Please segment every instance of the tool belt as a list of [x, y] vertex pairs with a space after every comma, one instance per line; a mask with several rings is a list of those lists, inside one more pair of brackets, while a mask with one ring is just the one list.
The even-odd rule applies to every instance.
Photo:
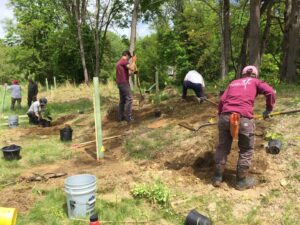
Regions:
[[239, 130], [240, 120], [240, 114], [236, 113], [231, 113], [230, 116], [230, 132], [232, 137], [234, 141], [237, 141], [238, 139]]

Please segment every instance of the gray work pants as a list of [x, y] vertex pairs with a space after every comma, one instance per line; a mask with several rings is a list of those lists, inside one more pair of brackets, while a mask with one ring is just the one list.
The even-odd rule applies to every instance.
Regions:
[[132, 98], [131, 91], [129, 83], [121, 83], [123, 84], [118, 84], [120, 101], [119, 104], [119, 120], [122, 120], [130, 118], [132, 115]]
[[17, 105], [18, 109], [21, 109], [21, 98], [11, 98], [11, 110], [14, 110], [15, 108], [15, 104], [17, 101]]
[[[238, 141], [239, 153], [239, 157], [237, 165], [244, 167], [250, 167], [253, 153], [254, 151], [254, 141], [255, 125], [254, 120], [249, 118], [241, 117], [240, 119], [240, 123]], [[219, 127], [219, 144], [216, 150], [215, 159], [216, 164], [221, 164], [225, 165], [227, 160], [227, 156], [228, 156], [230, 152], [233, 139], [230, 132], [230, 114], [221, 114], [219, 118], [218, 129]]]

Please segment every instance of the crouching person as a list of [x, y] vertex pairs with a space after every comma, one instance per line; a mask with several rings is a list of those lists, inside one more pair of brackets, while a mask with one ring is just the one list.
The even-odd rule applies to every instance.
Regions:
[[39, 125], [40, 121], [42, 121], [42, 110], [43, 112], [47, 104], [47, 100], [48, 99], [44, 98], [39, 99], [39, 100], [32, 103], [27, 113], [29, 119], [29, 123], [32, 124]]
[[268, 116], [273, 109], [275, 102], [275, 94], [273, 88], [266, 83], [258, 79], [258, 72], [256, 66], [246, 66], [242, 72], [242, 78], [232, 81], [221, 97], [219, 105], [219, 120], [218, 124], [219, 134], [219, 143], [216, 150], [215, 159], [216, 166], [213, 178], [213, 184], [215, 187], [219, 187], [223, 179], [223, 174], [227, 158], [230, 152], [233, 139], [238, 140], [239, 156], [237, 164], [236, 183], [236, 189], [243, 190], [254, 187], [256, 183], [255, 178], [248, 177], [248, 173], [251, 165], [251, 162], [254, 151], [254, 145], [255, 123], [253, 119], [254, 100], [258, 94], [263, 94], [266, 99], [266, 109], [263, 114], [264, 119]]
[[199, 100], [201, 104], [205, 99], [204, 90], [203, 90], [205, 86], [204, 80], [201, 74], [199, 73], [195, 70], [190, 70], [186, 75], [184, 79], [183, 84], [182, 99], [186, 99], [187, 94], [187, 90], [190, 89], [194, 90], [194, 91]]

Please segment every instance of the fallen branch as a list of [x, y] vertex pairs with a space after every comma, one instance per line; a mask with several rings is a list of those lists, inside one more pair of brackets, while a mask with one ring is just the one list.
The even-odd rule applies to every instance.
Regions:
[[18, 180], [14, 180], [16, 181], [12, 181], [5, 184], [1, 184], [0, 187], [3, 188], [7, 186], [12, 185], [18, 183]]
[[216, 106], [218, 106], [218, 103], [212, 101], [206, 98], [207, 99], [203, 99], [206, 101]]
[[[91, 140], [93, 141], [82, 142], [82, 143], [74, 144], [70, 147], [74, 148], [78, 148], [89, 144], [94, 143], [97, 141], [95, 140]], [[118, 138], [125, 135], [126, 134], [121, 134], [123, 135], [119, 135], [103, 138], [102, 141], [108, 140], [116, 138]]]

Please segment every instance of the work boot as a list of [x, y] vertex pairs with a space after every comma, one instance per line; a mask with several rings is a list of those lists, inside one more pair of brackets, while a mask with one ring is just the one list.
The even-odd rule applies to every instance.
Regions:
[[237, 169], [236, 185], [236, 189], [241, 191], [244, 190], [251, 188], [253, 188], [256, 184], [256, 180], [254, 178], [250, 177], [248, 177], [249, 167], [238, 166]]
[[216, 164], [215, 167], [214, 175], [213, 180], [213, 186], [216, 187], [220, 187], [221, 183], [223, 179], [223, 175], [225, 167], [225, 165], [220, 164]]
[[126, 118], [127, 123], [129, 123], [129, 124], [134, 122], [134, 118], [131, 116], [130, 116]]
[[126, 120], [125, 116], [121, 116], [123, 117], [119, 117], [118, 120], [120, 122], [125, 121]]

